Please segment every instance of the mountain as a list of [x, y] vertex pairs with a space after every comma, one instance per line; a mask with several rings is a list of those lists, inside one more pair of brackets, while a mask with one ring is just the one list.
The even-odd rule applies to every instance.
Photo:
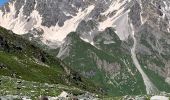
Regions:
[[56, 0], [49, 0], [47, 3], [42, 0], [12, 0], [0, 9], [0, 26], [13, 31], [15, 33], [20, 35], [36, 44], [36, 45], [59, 58], [78, 72], [85, 77], [90, 79], [94, 82], [104, 86], [106, 91], [110, 94], [118, 96], [123, 95], [157, 94], [161, 92], [170, 92], [170, 66], [169, 62], [170, 50], [169, 46], [170, 32], [169, 33], [170, 26], [169, 22], [170, 2], [169, 0]]
[[[81, 75], [74, 71], [60, 60], [50, 55], [21, 37], [15, 34], [10, 31], [0, 27], [0, 80], [1, 88], [0, 93], [2, 94], [15, 95], [12, 91], [22, 90], [22, 92], [20, 91], [22, 93], [30, 93], [31, 90], [35, 88], [29, 88], [27, 85], [31, 84], [36, 86], [45, 90], [45, 88], [50, 88], [51, 85], [56, 84], [60, 85], [55, 87], [56, 89], [58, 90], [52, 90], [54, 92], [48, 92], [46, 94], [44, 90], [44, 95], [51, 94], [49, 95], [50, 97], [52, 93], [56, 95], [63, 90], [70, 91], [68, 92], [79, 94], [85, 93], [85, 91], [88, 91], [96, 93], [100, 93], [101, 92], [95, 90], [100, 90], [99, 86], [95, 85], [90, 81], [83, 77]], [[19, 84], [21, 83], [26, 84], [27, 88], [23, 87], [19, 87], [14, 85], [15, 81]], [[40, 92], [40, 93], [36, 93], [37, 98], [41, 93], [41, 91], [43, 94], [43, 90], [36, 90], [36, 92]], [[43, 89], [43, 84], [50, 84], [46, 86], [44, 85]], [[7, 84], [13, 84], [8, 86], [8, 88], [7, 89]], [[34, 84], [33, 82], [38, 82]], [[29, 95], [31, 94], [27, 95], [25, 96], [31, 96]], [[42, 85], [39, 86], [39, 84], [42, 84]], [[52, 89], [54, 88], [54, 86], [51, 88]], [[61, 89], [58, 87], [62, 87]], [[7, 91], [9, 92], [11, 93], [7, 93]], [[18, 79], [18, 81], [15, 80]]]

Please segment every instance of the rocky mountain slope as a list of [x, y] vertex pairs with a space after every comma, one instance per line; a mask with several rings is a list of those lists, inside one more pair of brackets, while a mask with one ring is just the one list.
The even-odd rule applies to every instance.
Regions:
[[52, 0], [45, 2], [42, 0], [12, 0], [0, 9], [0, 26], [1, 26], [13, 31], [14, 33], [19, 34], [41, 47], [62, 60], [67, 64], [89, 79], [104, 86], [106, 91], [113, 95], [140, 94], [153, 94], [161, 92], [161, 91], [170, 92], [170, 80], [169, 76], [170, 68], [170, 62], [169, 55], [170, 57], [169, 39], [170, 35], [169, 30], [170, 26], [169, 24], [170, 0], [56, 0]]
[[[58, 89], [52, 92], [53, 91], [46, 92], [40, 89], [36, 91], [36, 96], [42, 95], [41, 92], [48, 96], [52, 95], [58, 95], [56, 94], [65, 90], [70, 92], [74, 94], [75, 93], [81, 93], [87, 91], [89, 91], [98, 93], [100, 92], [95, 90], [100, 90], [100, 88], [93, 83], [88, 80], [80, 75], [62, 62], [62, 61], [56, 58], [55, 58], [32, 44], [28, 41], [13, 33], [12, 32], [0, 27], [0, 77], [1, 75], [0, 82], [0, 88], [1, 86], [0, 94], [1, 96], [6, 95], [15, 95], [19, 93], [22, 95], [31, 96], [26, 94], [30, 94], [30, 90], [34, 90], [28, 87], [27, 86], [28, 90], [24, 87], [18, 86], [15, 87], [13, 83], [11, 82], [9, 86], [8, 86], [4, 84], [8, 81], [6, 80], [4, 80], [3, 76], [7, 76], [12, 78], [12, 80], [19, 79], [25, 81], [29, 81], [28, 84], [30, 81], [30, 85], [34, 83], [32, 82], [37, 82], [37, 85], [41, 83], [42, 84], [58, 84], [62, 86], [62, 85], [68, 87], [66, 88]], [[43, 86], [39, 87], [37, 88], [40, 88], [44, 89], [48, 87]], [[23, 84], [21, 80], [18, 84]], [[50, 88], [53, 90], [54, 86]], [[6, 78], [9, 81], [11, 79], [7, 78]], [[77, 89], [73, 88], [77, 87]], [[54, 87], [57, 88], [59, 87]], [[69, 89], [70, 86], [70, 91]]]

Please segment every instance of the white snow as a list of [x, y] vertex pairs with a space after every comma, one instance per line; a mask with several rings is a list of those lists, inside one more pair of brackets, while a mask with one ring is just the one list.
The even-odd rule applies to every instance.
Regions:
[[[112, 3], [107, 11], [101, 14], [106, 16], [113, 11], [118, 10], [114, 16], [110, 18], [109, 16], [105, 21], [104, 21], [100, 23], [99, 24], [99, 28], [98, 26], [99, 30], [99, 31], [103, 31], [108, 27], [112, 27], [113, 25], [113, 23], [116, 17], [120, 17], [119, 16], [124, 10], [124, 8], [120, 8], [119, 9], [120, 5], [117, 1], [112, 1]], [[115, 5], [116, 4], [118, 5]]]
[[62, 12], [67, 16], [72, 16], [72, 15], [66, 12]]
[[129, 19], [128, 16], [129, 10], [127, 11], [122, 15], [115, 20], [114, 22], [115, 28], [117, 32], [116, 32], [120, 39], [122, 40], [126, 40], [130, 34], [131, 32], [128, 20]]
[[145, 23], [147, 19], [145, 19], [142, 17], [143, 9], [143, 8], [141, 0], [137, 0], [137, 1], [140, 6], [141, 10], [140, 14], [141, 24], [144, 24]]
[[[38, 11], [34, 10], [31, 14], [29, 18], [26, 18], [23, 14], [23, 7], [21, 8], [17, 18], [15, 18], [15, 15], [16, 11], [14, 6], [15, 2], [9, 4], [10, 12], [5, 12], [5, 15], [3, 15], [3, 13], [0, 9], [0, 26], [1, 26], [8, 29], [13, 31], [14, 33], [19, 34], [24, 34], [28, 32], [28, 31], [33, 29], [34, 28], [38, 28], [43, 29], [44, 33], [43, 35], [44, 39], [44, 43], [47, 40], [54, 41], [52, 40], [58, 41], [62, 41], [67, 35], [69, 33], [76, 30], [76, 28], [81, 21], [87, 16], [88, 16], [90, 12], [94, 9], [94, 5], [91, 5], [83, 11], [80, 9], [77, 14], [77, 15], [70, 19], [65, 21], [64, 26], [60, 27], [59, 27], [57, 23], [56, 25], [49, 28], [41, 25], [42, 21], [42, 18]], [[64, 14], [68, 15], [68, 13], [66, 13]]]
[[[165, 18], [165, 16], [169, 19], [170, 19], [170, 1], [166, 0], [168, 1], [163, 1], [163, 2], [165, 6], [166, 7], [161, 7], [163, 14], [163, 18]], [[168, 32], [170, 32], [170, 20], [167, 21], [169, 21], [169, 27], [167, 29]]]
[[121, 7], [122, 6], [125, 4], [126, 0], [121, 1], [123, 0], [112, 0], [112, 2], [109, 8], [108, 10], [107, 8], [107, 12], [106, 10], [103, 14], [102, 12], [103, 15], [107, 15], [115, 10], [119, 10]]
[[80, 37], [83, 41], [90, 43], [90, 41], [88, 39]]
[[44, 37], [45, 39], [53, 41], [53, 40], [62, 41], [67, 35], [69, 33], [76, 30], [76, 28], [81, 21], [82, 20], [93, 10], [94, 6], [95, 5], [92, 5], [90, 6], [85, 10], [81, 12], [81, 10], [79, 10], [79, 13], [78, 11], [77, 16], [75, 16], [72, 18], [66, 21], [65, 20], [64, 26], [60, 27], [58, 25], [50, 27], [50, 28], [43, 26], [41, 26], [41, 22], [41, 18], [37, 11], [35, 11], [35, 15], [39, 17], [36, 18], [40, 19], [38, 22], [39, 23], [35, 26], [37, 26], [41, 27], [44, 31], [45, 35], [44, 33]]
[[[23, 14], [22, 12], [23, 10], [23, 6], [20, 10], [17, 18], [15, 18], [15, 15], [16, 11], [14, 6], [15, 2], [13, 3], [9, 3], [10, 12], [5, 12], [5, 14], [4, 16], [2, 11], [0, 11], [0, 26], [1, 26], [13, 31], [14, 32], [18, 34], [23, 34], [27, 31], [25, 27], [26, 27], [25, 25], [27, 21], [27, 20]], [[26, 3], [26, 0], [25, 1]]]
[[169, 7], [166, 1], [163, 1], [163, 2], [165, 6], [165, 10], [169, 10], [170, 9], [170, 5]]
[[150, 100], [169, 100], [169, 98], [164, 96], [152, 96]]
[[126, 40], [128, 37], [130, 33], [128, 21], [128, 16], [129, 10], [125, 11], [125, 8], [123, 6], [127, 1], [125, 0], [121, 2], [120, 0], [115, 1], [113, 0], [112, 3], [107, 11], [101, 14], [106, 16], [113, 11], [117, 10], [116, 14], [112, 17], [108, 17], [105, 21], [99, 23], [99, 28], [98, 26], [99, 31], [103, 31], [108, 27], [113, 27], [115, 28], [117, 32], [116, 32], [120, 39], [122, 40]]
[[[129, 27], [130, 27], [128, 23], [128, 16], [129, 10], [124, 13], [120, 13], [120, 15], [115, 17], [109, 18], [103, 22], [102, 21], [99, 25], [99, 31], [104, 31], [104, 29], [106, 29], [108, 27], [114, 27], [116, 29], [116, 33], [119, 37], [122, 41], [123, 40], [127, 39], [130, 33]], [[123, 8], [122, 11], [124, 10]]]
[[94, 46], [94, 42], [92, 40], [91, 42], [86, 38], [79, 37], [82, 39], [80, 40], [82, 40], [88, 43], [89, 43]]
[[152, 94], [157, 92], [158, 90], [150, 80], [146, 74], [141, 67], [141, 66], [136, 56], [136, 51], [135, 53], [137, 43], [136, 39], [134, 35], [135, 33], [133, 27], [133, 26], [131, 23], [132, 34], [134, 42], [134, 44], [131, 50], [131, 56], [134, 63], [134, 64], [142, 76], [144, 83], [146, 87], [146, 90], [147, 94]]

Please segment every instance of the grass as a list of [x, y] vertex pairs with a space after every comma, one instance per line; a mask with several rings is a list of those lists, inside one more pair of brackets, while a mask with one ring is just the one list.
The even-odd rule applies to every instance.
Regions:
[[[62, 91], [67, 91], [65, 92], [71, 93], [75, 95], [81, 94], [86, 92], [84, 91], [72, 86], [68, 86], [60, 84], [53, 84], [43, 83], [28, 81], [23, 80], [15, 78], [12, 78], [4, 76], [0, 76], [1, 83], [0, 88], [1, 88], [0, 93], [1, 96], [10, 95], [26, 96], [31, 97], [31, 99], [35, 100], [36, 99], [41, 95], [46, 96], [50, 96], [54, 97], [59, 95]], [[18, 89], [19, 88], [21, 89]]]
[[22, 37], [12, 33], [12, 32], [0, 27], [0, 64], [4, 65], [1, 67], [0, 71], [0, 75], [4, 76], [8, 76], [14, 78], [22, 79], [22, 80], [38, 82], [42, 83], [57, 84], [61, 84], [69, 86], [74, 86], [80, 88], [84, 90], [87, 90], [91, 92], [95, 92], [99, 93], [98, 89], [99, 87], [97, 86], [92, 82], [78, 74], [77, 72], [73, 70], [60, 60], [45, 52], [38, 47], [37, 47], [30, 42], [22, 38]]
[[[89, 43], [85, 42], [82, 40], [80, 38], [76, 33], [72, 32], [67, 37], [71, 42], [68, 46], [70, 51], [69, 52], [69, 56], [67, 56], [64, 60], [65, 64], [66, 63], [74, 69], [86, 77], [90, 79], [94, 82], [104, 87], [104, 91], [107, 91], [111, 96], [115, 96], [136, 94], [136, 95], [140, 94], [144, 94], [146, 93], [144, 84], [142, 80], [141, 76], [136, 69], [132, 62], [131, 57], [129, 54], [124, 53], [121, 49], [121, 41], [117, 38], [115, 37], [117, 43], [114, 44], [104, 45], [102, 41], [98, 44], [97, 48], [93, 46]], [[120, 64], [120, 70], [114, 74], [110, 74], [106, 72], [106, 69], [104, 69], [105, 65], [101, 65], [101, 68], [97, 66], [99, 66], [97, 61], [101, 61], [103, 63], [104, 61], [109, 64]], [[93, 71], [96, 74], [92, 74], [89, 76], [83, 73], [86, 73]], [[115, 34], [113, 31], [108, 29], [108, 34], [112, 34], [111, 35]], [[131, 72], [135, 74], [131, 76]], [[130, 73], [128, 70], [129, 68], [131, 71]], [[111, 81], [111, 84], [107, 83]], [[123, 62], [125, 61], [126, 63]]]

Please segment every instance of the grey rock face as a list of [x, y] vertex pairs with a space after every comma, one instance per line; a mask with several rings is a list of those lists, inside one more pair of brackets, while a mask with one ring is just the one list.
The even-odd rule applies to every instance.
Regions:
[[[98, 31], [101, 31], [100, 28], [100, 23], [106, 22], [108, 18], [116, 17], [117, 16], [115, 15], [119, 13], [118, 9], [122, 9], [121, 13], [125, 12], [130, 8], [133, 3], [133, 2], [127, 0], [125, 1], [121, 0], [117, 1], [113, 0], [104, 0], [106, 1], [100, 0], [56, 0], [51, 0], [47, 2], [43, 0], [15, 0], [11, 0], [10, 3], [0, 9], [4, 14], [1, 16], [4, 20], [17, 20], [13, 22], [7, 21], [6, 22], [10, 24], [8, 25], [0, 25], [14, 31], [17, 33], [18, 32], [21, 34], [27, 33], [29, 31], [35, 28], [44, 26], [48, 28], [54, 27], [58, 27], [59, 28], [50, 29], [42, 28], [46, 34], [50, 34], [47, 32], [55, 32], [56, 30], [56, 34], [60, 34], [61, 32], [57, 30], [61, 30], [64, 25], [69, 26], [67, 27], [65, 28], [70, 28], [68, 27], [73, 23], [67, 23], [68, 21], [72, 19], [75, 27], [70, 27], [72, 28], [76, 28], [81, 37], [87, 38], [90, 42], [91, 40]], [[5, 19], [3, 17], [3, 16], [8, 14], [10, 15]], [[90, 6], [95, 6], [91, 10]], [[18, 30], [18, 26], [20, 26], [21, 30]], [[83, 25], [84, 26], [85, 26], [83, 30], [81, 30]], [[63, 34], [68, 34], [70, 31], [68, 33], [64, 32]], [[111, 28], [112, 25], [107, 26]], [[14, 13], [15, 17], [9, 17], [13, 16]], [[122, 15], [118, 15], [117, 17], [119, 17]], [[91, 34], [92, 35], [87, 35], [87, 34]], [[115, 6], [115, 8], [111, 7]], [[77, 29], [77, 25], [78, 23], [78, 27]], [[105, 26], [103, 25], [105, 24], [101, 25], [101, 26]], [[89, 8], [90, 10], [88, 13]], [[36, 24], [39, 23], [41, 24]]]
[[[29, 16], [34, 9], [35, 7], [36, 1], [34, 0], [29, 1], [31, 0], [25, 0], [24, 5], [25, 5], [23, 8], [23, 14], [27, 16]], [[18, 6], [16, 2], [16, 8]], [[17, 0], [19, 1], [21, 0]], [[23, 1], [24, 1], [24, 0], [23, 0]]]
[[[17, 16], [19, 12], [22, 8], [23, 6], [23, 14], [27, 17], [29, 17], [33, 10], [37, 10], [39, 12], [42, 17], [42, 25], [49, 27], [51, 26], [55, 26], [57, 23], [59, 26], [63, 26], [64, 22], [68, 19], [70, 19], [72, 15], [75, 16], [79, 9], [85, 9], [89, 3], [89, 1], [85, 2], [83, 2], [83, 0], [52, 0], [45, 2], [43, 1], [45, 0], [18, 0], [12, 1], [10, 2], [15, 4], [15, 8], [17, 12], [16, 13], [16, 17], [19, 17]], [[70, 16], [67, 16], [67, 14], [70, 14]], [[3, 8], [2, 8], [0, 9], [5, 9]], [[6, 8], [8, 7], [7, 5]]]
[[135, 29], [138, 29], [141, 25], [141, 20], [140, 15], [141, 9], [140, 5], [137, 1], [135, 2], [134, 2], [133, 6], [129, 9], [131, 9], [129, 13], [129, 16], [131, 20], [133, 25], [134, 25]]
[[72, 42], [71, 37], [70, 39], [69, 37], [65, 39], [65, 44], [64, 42], [60, 48], [59, 52], [57, 56], [58, 58], [63, 59], [69, 56], [70, 50], [70, 46], [72, 46], [72, 44], [71, 40]]
[[77, 30], [76, 30], [78, 35], [82, 37], [83, 38], [87, 39], [91, 42], [92, 42], [94, 37], [95, 37], [96, 33], [96, 32], [98, 29], [97, 25], [98, 27], [98, 25], [96, 21], [94, 20], [89, 20], [87, 21], [82, 21], [77, 28]]
[[[113, 25], [109, 25], [108, 27], [115, 27], [118, 32], [120, 39], [123, 35], [126, 36], [125, 40], [129, 39], [127, 38], [131, 33], [129, 25], [122, 25], [125, 24], [130, 24], [130, 20], [134, 26], [136, 31], [140, 30], [140, 28], [144, 23], [148, 23], [149, 25], [155, 29], [157, 29], [164, 32], [168, 32], [169, 30], [169, 23], [170, 15], [167, 13], [170, 12], [168, 8], [169, 1], [167, 0], [162, 1], [156, 0], [150, 0], [152, 1], [144, 0], [128, 0], [117, 0], [119, 1], [111, 0], [84, 0], [51, 0], [47, 2], [44, 2], [44, 0], [14, 0], [16, 1], [11, 0], [10, 2], [14, 5], [14, 9], [9, 8], [12, 6], [8, 4], [4, 7], [0, 8], [3, 12], [5, 14], [10, 13], [10, 12], [15, 9], [15, 18], [21, 19], [18, 17], [19, 13], [23, 13], [24, 18], [28, 20], [27, 21], [26, 24], [35, 23], [35, 21], [31, 22], [29, 21], [32, 21], [30, 17], [32, 12], [35, 10], [38, 11], [38, 12], [42, 19], [41, 20], [41, 25], [49, 28], [53, 26], [57, 26], [62, 28], [66, 23], [69, 20], [77, 16], [78, 12], [82, 12], [83, 11], [91, 5], [95, 6], [94, 7], [90, 12], [90, 13], [81, 19], [80, 22], [72, 22], [75, 23], [79, 23], [77, 28], [76, 26], [75, 29], [80, 36], [84, 38], [89, 40], [90, 42], [94, 39], [93, 38], [100, 30], [101, 23], [107, 29], [107, 24], [112, 21]], [[31, 30], [40, 26], [34, 26], [34, 24], [30, 24], [33, 26], [25, 27], [24, 26], [25, 30]], [[50, 30], [55, 32], [56, 31], [56, 34], [61, 34], [57, 31], [55, 30], [61, 30], [57, 28], [58, 29], [50, 29]], [[128, 13], [128, 17], [126, 20], [125, 16], [127, 12]], [[121, 31], [120, 27], [124, 27], [123, 31]], [[113, 19], [107, 22], [107, 21], [109, 18]], [[105, 20], [107, 23], [106, 25], [102, 23], [105, 23]], [[22, 21], [24, 20], [22, 17]], [[6, 26], [6, 27], [10, 29], [10, 28]], [[120, 20], [118, 19], [121, 18]], [[45, 30], [47, 29], [42, 29]]]

